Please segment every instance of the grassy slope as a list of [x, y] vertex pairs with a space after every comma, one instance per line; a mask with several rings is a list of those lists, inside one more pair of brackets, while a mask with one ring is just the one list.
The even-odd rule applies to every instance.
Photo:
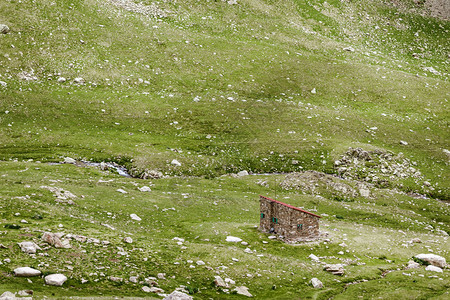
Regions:
[[[321, 230], [329, 233], [331, 241], [293, 246], [270, 240], [254, 228], [258, 223], [258, 194], [273, 194], [275, 179], [269, 176], [250, 176], [239, 179], [224, 177], [209, 180], [197, 178], [173, 178], [156, 180], [152, 182], [125, 178], [92, 168], [82, 168], [71, 165], [49, 165], [42, 163], [3, 162], [0, 183], [5, 188], [0, 194], [2, 224], [21, 224], [21, 230], [2, 229], [2, 242], [10, 248], [1, 250], [2, 259], [10, 258], [11, 262], [1, 264], [0, 292], [5, 290], [34, 289], [36, 296], [99, 295], [146, 296], [140, 289], [142, 285], [129, 283], [117, 284], [109, 280], [109, 276], [128, 278], [139, 274], [141, 279], [161, 272], [166, 273], [167, 280], [158, 280], [160, 287], [169, 292], [181, 285], [201, 289], [195, 296], [201, 299], [235, 298], [235, 296], [222, 293], [211, 285], [215, 274], [234, 279], [237, 285], [246, 285], [257, 298], [292, 299], [298, 297], [326, 299], [333, 295], [348, 299], [364, 293], [369, 298], [380, 296], [387, 299], [406, 289], [416, 298], [444, 295], [450, 284], [448, 271], [433, 278], [423, 268], [405, 271], [404, 266], [413, 255], [431, 250], [436, 254], [448, 257], [449, 239], [427, 228], [449, 230], [449, 209], [447, 205], [430, 200], [416, 199], [400, 194], [380, 193], [378, 200], [359, 198], [352, 202], [341, 202], [277, 189], [277, 198], [309, 210], [316, 208], [324, 216], [321, 220]], [[26, 240], [39, 241], [42, 231], [48, 230], [82, 235], [112, 242], [108, 247], [72, 241], [73, 249], [45, 249], [49, 256], [38, 256], [34, 259], [20, 251], [15, 243]], [[13, 269], [25, 265], [36, 267], [45, 273], [62, 272], [70, 278], [64, 288], [54, 288], [42, 285], [43, 279], [36, 277], [31, 285], [22, 278], [7, 277]], [[322, 265], [312, 263], [308, 257], [312, 252], [328, 263], [354, 262], [347, 266], [345, 276], [337, 277], [322, 271]], [[63, 188], [77, 195], [74, 206], [57, 204], [52, 193], [40, 187], [51, 185]], [[224, 242], [227, 235], [240, 236], [256, 252], [252, 254], [244, 253], [246, 246]], [[315, 290], [309, 284], [311, 277], [317, 277], [325, 283], [325, 290]], [[153, 191], [145, 193], [136, 190], [145, 184], [151, 185]], [[142, 218], [141, 222], [132, 221], [129, 216], [133, 212]], [[122, 239], [126, 236], [133, 237], [133, 244], [123, 244]], [[422, 240], [423, 244], [407, 244], [415, 236]], [[173, 237], [183, 237], [187, 242], [178, 246]], [[270, 186], [266, 188], [256, 184], [260, 180], [268, 180]], [[347, 288], [345, 284], [361, 280], [369, 280]], [[121, 256], [117, 247], [123, 247], [129, 256]], [[395, 270], [386, 277], [381, 277], [383, 270]], [[204, 261], [207, 266], [197, 266], [198, 259]], [[100, 224], [109, 224], [117, 229], [111, 230]], [[126, 190], [128, 194], [117, 193], [118, 188]], [[43, 216], [41, 220], [34, 219], [35, 214]], [[90, 281], [81, 285], [82, 278]], [[29, 224], [19, 223], [24, 218]], [[337, 253], [348, 250], [343, 256]], [[339, 246], [344, 241], [347, 247]], [[335, 215], [344, 216], [338, 220]], [[386, 288], [390, 284], [396, 288]]]
[[[7, 88], [0, 87], [0, 155], [2, 159], [18, 158], [54, 161], [66, 156], [97, 160], [117, 160], [141, 169], [159, 169], [170, 174], [214, 176], [244, 169], [256, 172], [293, 171], [300, 168], [332, 171], [332, 162], [350, 146], [358, 146], [368, 149], [379, 148], [403, 153], [418, 162], [418, 168], [435, 187], [434, 191], [425, 190], [418, 182], [407, 188], [441, 198], [449, 198], [448, 158], [442, 149], [448, 149], [448, 42], [445, 38], [449, 28], [449, 24], [375, 1], [342, 2], [338, 1], [239, 1], [239, 6], [210, 1], [200, 4], [196, 1], [169, 2], [158, 4], [174, 13], [161, 21], [116, 9], [100, 1], [81, 1], [1, 1], [0, 6], [0, 23], [7, 23], [13, 29], [9, 35], [0, 35], [0, 79], [8, 84]], [[364, 205], [354, 216], [336, 202], [319, 207], [321, 213], [346, 215], [348, 224], [363, 221], [367, 239], [372, 236], [370, 226], [392, 229], [407, 228], [393, 216], [377, 218], [392, 201], [379, 202], [379, 213]], [[211, 213], [210, 220], [198, 220], [226, 228], [210, 245], [196, 245], [199, 255], [205, 255], [222, 242], [226, 232], [247, 234], [249, 240], [258, 241], [258, 233], [249, 229], [257, 222], [252, 211], [256, 209], [255, 194], [268, 192], [253, 186], [247, 207], [254, 207], [235, 223], [217, 223], [218, 212]], [[68, 184], [71, 189], [101, 199], [88, 205], [85, 212], [73, 211], [90, 215], [97, 206], [103, 208], [115, 187], [101, 188], [95, 184], [98, 174], [90, 175], [64, 167], [61, 178], [71, 178], [80, 172], [79, 181]], [[186, 235], [199, 229], [189, 216], [210, 206], [211, 196], [197, 189], [196, 196], [205, 200], [193, 203], [185, 221], [164, 219], [171, 231], [154, 236], [157, 244], [174, 235]], [[12, 215], [16, 208], [10, 198], [28, 193], [17, 182], [30, 182], [20, 174], [15, 181], [2, 181], [3, 222], [18, 222]], [[302, 285], [321, 268], [316, 267], [295, 279], [287, 290], [267, 291], [265, 282], [252, 281], [248, 286], [262, 290], [255, 294], [291, 298], [299, 281]], [[227, 187], [218, 197], [228, 204], [240, 203], [248, 186], [227, 179], [224, 183]], [[364, 283], [372, 296], [382, 292], [384, 284], [398, 280], [410, 288], [410, 283], [389, 275], [385, 279]], [[343, 283], [333, 283], [331, 275], [325, 285], [332, 287], [318, 296], [325, 297], [343, 290]], [[446, 208], [439, 206], [439, 210], [422, 218], [425, 223], [444, 218]], [[362, 275], [378, 277], [379, 260], [368, 262], [375, 271], [363, 268]], [[19, 81], [18, 73], [33, 70], [38, 81]], [[197, 285], [209, 284], [212, 275], [200, 272], [196, 276]], [[211, 186], [211, 190], [217, 189], [217, 182], [194, 179], [192, 186]], [[402, 208], [398, 215], [409, 216], [410, 209], [419, 211], [426, 203], [418, 202], [417, 206]], [[418, 293], [433, 293], [426, 288], [429, 279], [413, 278], [419, 281]], [[297, 261], [289, 259], [298, 248], [287, 247], [283, 256], [296, 266]], [[179, 250], [175, 248], [159, 261], [166, 263], [176, 257]], [[394, 257], [403, 263], [414, 253], [403, 252]], [[174, 181], [160, 182], [162, 191], [171, 191]], [[290, 195], [306, 208], [311, 199]], [[84, 77], [86, 85], [78, 86], [71, 83], [74, 77]], [[238, 212], [232, 205], [229, 210], [219, 211], [229, 218]], [[441, 72], [441, 76], [424, 71], [422, 67], [432, 67]], [[175, 158], [182, 162], [182, 167], [173, 167], [168, 163]], [[436, 295], [449, 283], [436, 282]], [[171, 288], [184, 283], [180, 278], [166, 285]], [[7, 171], [24, 167], [1, 163]], [[114, 210], [123, 210], [128, 199], [123, 199]], [[108, 288], [92, 285], [92, 291], [106, 292]], [[47, 201], [41, 209], [54, 207], [47, 193]], [[57, 83], [58, 74], [69, 79], [67, 83]], [[345, 293], [358, 293], [356, 286], [350, 286]], [[42, 186], [47, 180], [32, 172]], [[176, 202], [177, 197], [159, 195], [164, 199]], [[107, 231], [99, 227], [97, 234], [107, 237]], [[362, 255], [366, 250], [362, 243], [356, 250]], [[276, 254], [282, 245], [266, 250]], [[56, 215], [67, 219], [60, 210], [55, 208]], [[342, 51], [349, 46], [356, 48], [355, 52]], [[409, 146], [400, 146], [399, 140], [406, 140]], [[5, 280], [11, 284], [21, 286], [21, 282]], [[304, 264], [309, 251], [299, 260]], [[370, 257], [389, 254], [368, 253]], [[290, 164], [293, 159], [300, 161], [300, 165]], [[130, 180], [120, 179], [123, 184], [130, 184]], [[422, 226], [409, 228], [420, 232]], [[91, 183], [84, 176], [94, 176]], [[133, 290], [127, 285], [124, 294]], [[224, 251], [221, 255], [228, 257], [231, 253]], [[281, 262], [272, 269], [280, 270]], [[358, 277], [353, 272], [349, 281]], [[321, 245], [318, 251], [327, 252]], [[252, 269], [260, 265], [252, 262]], [[183, 272], [168, 268], [169, 272]], [[377, 131], [366, 130], [377, 126]]]

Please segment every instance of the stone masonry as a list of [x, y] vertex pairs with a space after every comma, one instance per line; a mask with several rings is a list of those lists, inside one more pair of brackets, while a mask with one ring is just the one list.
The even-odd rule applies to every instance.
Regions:
[[319, 237], [319, 216], [309, 212], [282, 202], [262, 196], [260, 196], [260, 231], [265, 232], [272, 233], [278, 236], [282, 236], [285, 241], [290, 242], [294, 242], [314, 239]]

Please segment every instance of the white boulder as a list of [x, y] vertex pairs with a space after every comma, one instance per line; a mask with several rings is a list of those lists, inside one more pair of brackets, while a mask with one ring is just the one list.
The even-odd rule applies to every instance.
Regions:
[[49, 275], [44, 278], [45, 282], [47, 285], [56, 286], [62, 286], [67, 279], [68, 279], [65, 275], [61, 274], [52, 274], [50, 275]]
[[151, 190], [151, 188], [147, 186], [142, 186], [144, 187], [139, 187], [138, 190], [142, 192], [150, 192]]
[[323, 283], [317, 278], [312, 278], [310, 282], [313, 286], [314, 288], [318, 289], [323, 288]]
[[37, 276], [41, 275], [41, 271], [28, 267], [20, 267], [13, 270], [15, 276], [20, 277], [30, 277]]
[[135, 214], [130, 214], [131, 219], [132, 219], [136, 221], [141, 221], [142, 219], [140, 217]]
[[227, 242], [240, 242], [243, 240], [240, 238], [231, 236], [227, 236], [226, 239]]
[[19, 243], [18, 244], [19, 246], [23, 252], [30, 254], [35, 254], [37, 250], [41, 250], [41, 248], [33, 242], [27, 241]]
[[6, 34], [10, 32], [10, 28], [5, 24], [0, 24], [0, 33], [2, 34]]
[[169, 295], [162, 300], [193, 300], [193, 297], [185, 293], [178, 291], [174, 291]]
[[64, 163], [69, 164], [75, 164], [76, 162], [76, 160], [72, 158], [68, 157], [65, 157], [67, 158], [64, 158]]
[[428, 254], [419, 254], [415, 256], [418, 259], [425, 261], [434, 266], [436, 266], [441, 268], [445, 268], [446, 266], [446, 260], [445, 258], [435, 254], [430, 254], [426, 253]]
[[171, 162], [172, 165], [177, 166], [181, 166], [181, 164], [178, 160], [174, 159], [171, 161]]
[[235, 291], [238, 293], [236, 294], [243, 295], [249, 297], [254, 297], [248, 292], [248, 288], [244, 286], [238, 286], [240, 287], [236, 287], [233, 291]]
[[238, 171], [237, 176], [241, 177], [250, 175], [249, 174], [248, 171], [244, 170], [239, 172]]
[[436, 272], [443, 273], [443, 271], [440, 267], [432, 266], [434, 265], [430, 265], [426, 267], [425, 270], [427, 271], [431, 271]]

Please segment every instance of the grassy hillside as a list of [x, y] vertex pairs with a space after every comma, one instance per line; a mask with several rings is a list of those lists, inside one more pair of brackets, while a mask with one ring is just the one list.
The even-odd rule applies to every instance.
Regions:
[[[146, 255], [154, 255], [153, 263], [169, 274], [182, 274], [164, 284], [166, 290], [187, 284], [184, 279], [192, 272], [188, 265], [172, 265], [174, 260], [203, 259], [225, 263], [237, 249], [223, 242], [227, 234], [240, 234], [255, 246], [263, 236], [253, 226], [258, 224], [257, 194], [271, 194], [285, 176], [279, 175], [235, 179], [221, 175], [245, 170], [259, 174], [314, 170], [335, 174], [340, 173], [334, 163], [351, 147], [392, 153], [408, 159], [421, 176], [397, 176], [379, 191], [373, 199], [340, 199], [321, 189], [322, 198], [293, 191], [278, 192], [276, 196], [291, 197], [292, 203], [330, 215], [323, 220], [328, 228], [341, 228], [348, 236], [355, 235], [355, 253], [367, 265], [350, 271], [348, 279], [337, 281], [306, 259], [312, 250], [318, 255], [329, 256], [326, 244], [291, 247], [275, 241], [265, 248], [265, 258], [252, 257], [228, 276], [245, 277], [247, 272], [261, 274], [242, 281], [259, 298], [293, 299], [305, 288], [306, 297], [328, 298], [339, 293], [348, 298], [361, 294], [360, 286], [372, 297], [390, 298], [415, 285], [414, 298], [439, 296], [449, 287], [447, 271], [443, 280], [406, 276], [394, 271], [381, 279], [381, 270], [399, 268], [423, 245], [415, 245], [414, 252], [401, 247], [399, 230], [408, 230], [408, 238], [418, 235], [441, 243], [440, 254], [448, 257], [448, 240], [436, 231], [430, 233], [426, 226], [449, 232], [448, 206], [434, 199], [450, 200], [449, 141], [449, 22], [425, 15], [426, 5], [407, 0], [390, 1], [240, 0], [234, 5], [221, 1], [129, 1], [127, 10], [116, 1], [76, 0], [71, 1], [23, 0], [0, 1], [0, 23], [10, 26], [11, 32], [0, 35], [0, 92], [0, 150], [2, 225], [21, 221], [16, 212], [29, 215], [51, 211], [55, 214], [25, 226], [36, 239], [44, 228], [55, 230], [60, 222], [74, 230], [82, 228], [83, 234], [101, 237], [118, 246], [124, 233], [139, 231], [139, 227], [127, 229], [129, 212], [139, 213], [146, 204], [177, 208], [176, 217], [152, 211], [141, 211], [146, 218], [164, 221], [166, 230], [144, 232], [137, 233], [138, 247], [147, 250], [130, 258], [137, 269], [149, 267], [140, 259]], [[80, 160], [116, 162], [125, 166], [137, 177], [152, 169], [174, 177], [152, 182], [159, 188], [148, 197], [138, 192], [111, 201], [121, 186], [148, 185], [148, 180], [122, 178], [90, 169], [43, 164], [62, 160], [68, 156]], [[40, 280], [32, 288], [36, 291], [85, 295], [110, 292], [122, 295], [144, 295], [135, 285], [99, 282], [80, 285], [81, 280], [94, 271], [80, 265], [69, 282], [77, 289], [57, 290], [42, 286]], [[52, 185], [50, 180], [64, 180], [60, 186], [85, 197], [69, 212], [53, 202], [51, 195], [39, 187]], [[198, 267], [192, 275], [196, 287], [208, 286], [199, 298], [232, 297], [226, 294], [217, 294], [210, 284], [214, 274]], [[105, 217], [100, 211], [123, 215], [114, 225], [121, 229], [112, 232], [100, 224]], [[306, 284], [319, 273], [325, 276], [326, 289], [319, 292]], [[193, 247], [180, 256], [178, 246], [170, 239], [176, 236], [189, 240]], [[1, 279], [5, 290], [23, 286], [24, 281], [6, 276]], [[5, 256], [17, 255], [15, 264], [32, 261], [13, 246]], [[21, 231], [5, 230], [9, 247], [22, 238]], [[383, 253], [376, 253], [365, 246], [372, 237], [384, 247]], [[107, 276], [124, 273], [122, 262], [115, 262]], [[367, 164], [354, 179], [363, 180], [374, 166]], [[105, 247], [101, 263], [110, 265], [112, 252]], [[344, 236], [336, 233], [331, 248], [337, 248]], [[274, 262], [269, 274], [262, 274], [260, 266]], [[425, 194], [429, 199], [411, 198], [407, 193]], [[269, 181], [269, 189], [256, 184], [256, 179]], [[371, 280], [361, 285], [344, 285], [361, 279]], [[11, 266], [0, 265], [3, 274], [10, 274]], [[97, 183], [103, 176], [114, 181], [110, 184]], [[355, 224], [361, 227], [362, 239], [356, 237]], [[141, 228], [153, 228], [153, 223], [144, 221]], [[90, 219], [97, 225], [79, 227]], [[384, 288], [389, 284], [399, 286], [397, 291]], [[59, 254], [69, 255], [70, 251], [54, 249]], [[142, 276], [154, 276], [157, 272], [152, 270]], [[214, 246], [221, 250], [214, 259]], [[182, 166], [170, 164], [176, 158]]]

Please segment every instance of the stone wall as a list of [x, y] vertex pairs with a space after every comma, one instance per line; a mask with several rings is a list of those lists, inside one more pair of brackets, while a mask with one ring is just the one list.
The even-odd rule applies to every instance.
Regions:
[[262, 196], [260, 198], [260, 230], [264, 232], [271, 232], [279, 236], [283, 236], [286, 241], [297, 241], [306, 238], [313, 238], [319, 236], [319, 217], [305, 212], [287, 205]]

